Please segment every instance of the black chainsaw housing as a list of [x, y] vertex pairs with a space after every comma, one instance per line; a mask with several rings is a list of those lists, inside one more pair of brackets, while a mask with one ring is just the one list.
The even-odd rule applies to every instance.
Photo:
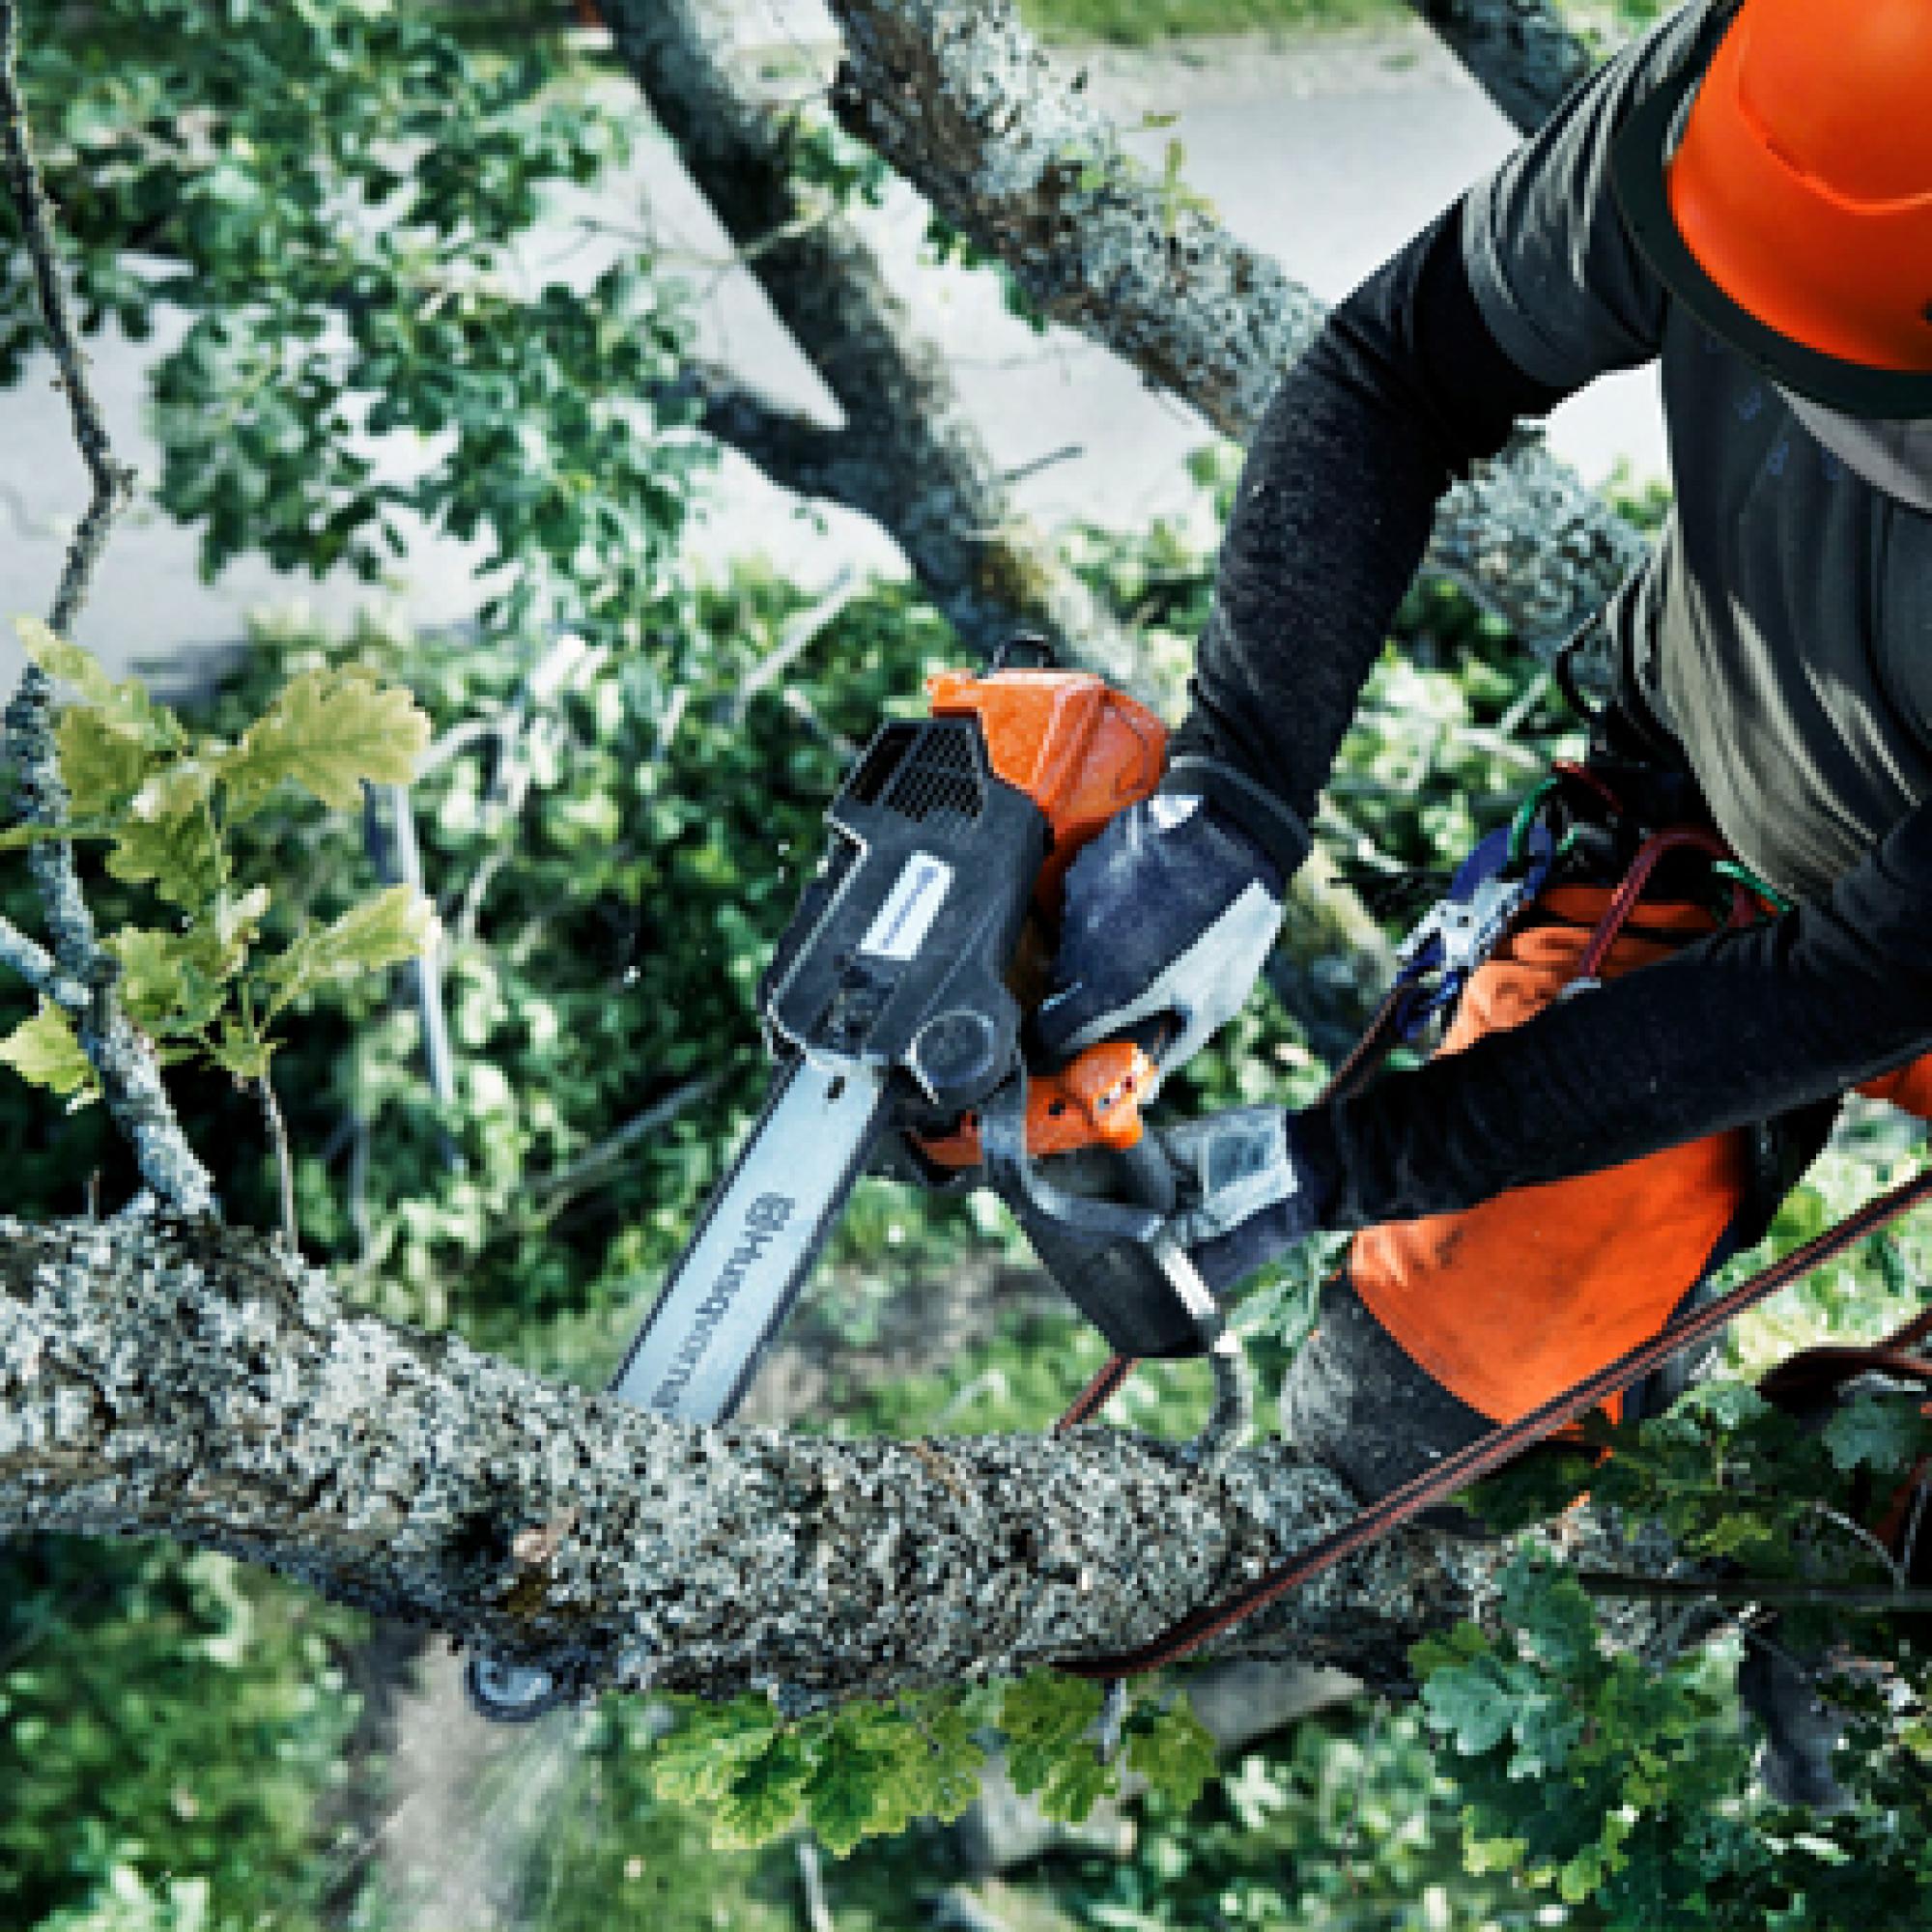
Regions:
[[1044, 816], [1029, 796], [992, 775], [977, 718], [895, 723], [877, 732], [827, 814], [834, 840], [768, 971], [759, 996], [768, 1031], [778, 1051], [821, 1051], [902, 1073], [908, 1083], [907, 1105], [938, 1120], [957, 1117], [1007, 1078], [1017, 1064], [1021, 1009], [1004, 980], [1050, 837]]
[[[1032, 799], [992, 773], [977, 717], [895, 722], [875, 734], [827, 815], [833, 841], [764, 978], [759, 998], [771, 1044], [780, 1055], [819, 1052], [864, 1061], [894, 1075], [897, 1106], [874, 1164], [898, 1178], [944, 1185], [951, 1179], [923, 1160], [909, 1134], [944, 1128], [1002, 1092], [1022, 1091], [1021, 1008], [1005, 980], [1051, 838], [1045, 817]], [[978, 1177], [998, 1188], [1055, 1282], [1119, 1350], [1148, 1357], [1200, 1352], [1204, 1338], [1144, 1243], [1093, 1223], [1087, 1206], [1029, 1180], [1021, 1153]]]

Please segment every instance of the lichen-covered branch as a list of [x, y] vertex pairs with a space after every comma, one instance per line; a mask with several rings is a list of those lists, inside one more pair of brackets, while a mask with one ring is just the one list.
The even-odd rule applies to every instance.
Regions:
[[71, 1012], [83, 1012], [90, 1002], [88, 987], [65, 975], [51, 954], [6, 918], [0, 916], [0, 964], [19, 975], [36, 992]]
[[1590, 47], [1571, 29], [1551, 0], [1409, 0], [1410, 6], [1455, 54], [1517, 129], [1525, 134], [1542, 126], [1564, 98], [1596, 65]]
[[[755, 1429], [692, 1429], [522, 1374], [461, 1344], [345, 1315], [321, 1273], [264, 1236], [208, 1220], [125, 1217], [36, 1227], [0, 1218], [0, 1536], [50, 1529], [98, 1536], [159, 1535], [271, 1565], [332, 1596], [433, 1626], [503, 1654], [565, 1664], [586, 1684], [727, 1693], [757, 1686], [832, 1698], [1008, 1671], [1142, 1639], [1340, 1520], [1350, 1504], [1334, 1478], [1277, 1444], [1240, 1454], [1212, 1478], [1194, 1471], [1170, 1447], [1102, 1427], [1053, 1436], [900, 1442], [796, 1437]], [[1325, 1662], [1376, 1683], [1400, 1680], [1409, 1641], [1445, 1619], [1484, 1613], [1492, 1548], [1411, 1532], [1330, 1574], [1223, 1643], [1221, 1652]], [[1588, 1552], [1624, 1571], [1642, 1567], [1607, 1545]]]
[[[68, 840], [36, 840], [28, 854], [64, 985], [88, 987], [91, 998], [76, 1014], [78, 1041], [99, 1077], [111, 1115], [132, 1147], [144, 1181], [156, 1196], [187, 1213], [213, 1210], [213, 1184], [180, 1130], [153, 1052], [121, 1011], [113, 994], [114, 961], [100, 950]], [[16, 75], [17, 14], [15, 0], [0, 0], [0, 157], [35, 276], [38, 298], [71, 411], [74, 436], [93, 481], [93, 495], [71, 546], [48, 622], [64, 635], [76, 618], [112, 523], [131, 491], [134, 472], [115, 458], [92, 389], [61, 272], [53, 219], [33, 154], [31, 133]], [[44, 672], [30, 663], [5, 714], [7, 754], [13, 764], [18, 811], [29, 823], [59, 825], [70, 810], [52, 735], [53, 687]]]
[[968, 646], [986, 649], [1023, 629], [1044, 629], [1118, 678], [1131, 675], [1135, 654], [1121, 630], [1044, 537], [1018, 514], [980, 436], [962, 408], [944, 356], [917, 328], [854, 223], [808, 205], [793, 164], [803, 130], [795, 109], [763, 98], [728, 58], [719, 17], [697, 0], [599, 0], [615, 45], [691, 174], [785, 326], [838, 402], [845, 427], [802, 434], [810, 427], [738, 398], [716, 412], [709, 427], [771, 468], [774, 479], [872, 517], [899, 545], [912, 568]]
[[[1323, 318], [1322, 304], [1272, 261], [1238, 242], [1210, 213], [1126, 156], [1110, 120], [1052, 66], [1021, 25], [1010, 0], [830, 0], [848, 53], [835, 97], [841, 120], [918, 185], [947, 218], [1007, 263], [1043, 311], [1105, 343], [1236, 440], [1247, 440], [1284, 368], [1306, 348]], [[1532, 436], [1520, 436], [1504, 457], [1446, 498], [1428, 558], [1500, 611], [1526, 641], [1546, 650], [1563, 640], [1603, 603], [1642, 555], [1641, 540]]]

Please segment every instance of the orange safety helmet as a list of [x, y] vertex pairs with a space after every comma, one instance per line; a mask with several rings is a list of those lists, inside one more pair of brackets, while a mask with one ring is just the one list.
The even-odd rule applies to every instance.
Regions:
[[[1612, 182], [1632, 236], [1667, 287], [1701, 321], [1790, 390], [1850, 415], [1932, 418], [1932, 0], [1748, 0], [1717, 6], [1694, 57], [1633, 114], [1612, 154]], [[1669, 142], [1681, 118], [1684, 132], [1673, 153]], [[1688, 118], [1679, 110], [1696, 88]]]

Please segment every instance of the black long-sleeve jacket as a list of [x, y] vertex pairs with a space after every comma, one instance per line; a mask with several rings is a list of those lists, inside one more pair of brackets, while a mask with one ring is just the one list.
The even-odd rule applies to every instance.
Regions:
[[[1346, 303], [1271, 400], [1241, 476], [1176, 757], [1222, 760], [1306, 819], [1448, 485], [1590, 376], [1661, 355], [1680, 508], [1659, 554], [1611, 612], [1641, 698], [1669, 724], [1740, 853], [1800, 896], [1795, 911], [1751, 931], [1725, 933], [1552, 1009], [1522, 1027], [1299, 1119], [1294, 1137], [1336, 1228], [1463, 1208], [1511, 1187], [1591, 1172], [1832, 1095], [1932, 1049], [1932, 519], [1880, 497], [1806, 439], [1776, 392], [1673, 306], [1618, 232], [1613, 206], [1576, 209], [1577, 154], [1598, 146], [1673, 50], [1662, 29], [1585, 89], [1506, 170], [1403, 250]], [[1293, 859], [1290, 823], [1232, 785], [1213, 800], [1279, 856]], [[1541, 252], [1519, 246], [1517, 222], [1550, 226]]]

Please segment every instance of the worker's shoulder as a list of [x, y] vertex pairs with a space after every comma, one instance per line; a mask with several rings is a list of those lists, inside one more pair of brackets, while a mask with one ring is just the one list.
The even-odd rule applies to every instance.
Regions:
[[1627, 231], [1612, 185], [1612, 150], [1631, 116], [1662, 86], [1702, 56], [1723, 11], [1710, 0], [1696, 0], [1657, 23], [1578, 86], [1541, 128], [1470, 190], [1464, 200], [1462, 241], [1469, 282], [1491, 331], [1514, 362], [1534, 380], [1566, 393], [1601, 374], [1640, 364], [1660, 353], [1669, 296]]

